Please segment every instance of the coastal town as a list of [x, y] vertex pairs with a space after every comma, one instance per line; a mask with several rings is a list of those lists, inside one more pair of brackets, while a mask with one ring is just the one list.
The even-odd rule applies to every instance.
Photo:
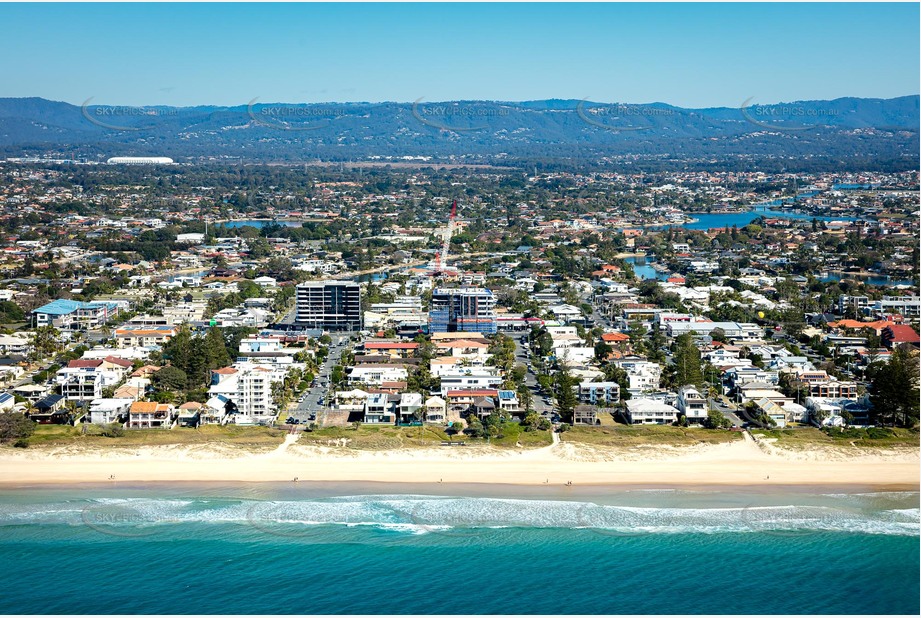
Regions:
[[0, 312], [0, 437], [7, 449], [69, 444], [169, 443], [194, 434], [204, 440], [293, 439], [358, 448], [408, 444], [529, 449], [568, 440], [602, 443], [642, 432], [703, 442], [768, 436], [790, 443], [805, 435], [839, 444], [917, 444], [919, 316], [918, 173], [778, 174], [747, 172], [577, 173], [508, 169], [365, 166], [215, 168], [123, 157], [107, 164], [13, 160], [0, 163]]

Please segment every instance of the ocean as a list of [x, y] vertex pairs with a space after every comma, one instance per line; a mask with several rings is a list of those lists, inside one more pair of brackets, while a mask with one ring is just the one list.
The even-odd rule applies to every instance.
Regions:
[[12, 489], [0, 491], [0, 564], [4, 565], [4, 590], [0, 598], [0, 613], [341, 614], [496, 614], [683, 614], [770, 613], [919, 614], [919, 494], [915, 492], [817, 492], [813, 489], [664, 489], [468, 486], [414, 486], [288, 483], [278, 484], [99, 485]]

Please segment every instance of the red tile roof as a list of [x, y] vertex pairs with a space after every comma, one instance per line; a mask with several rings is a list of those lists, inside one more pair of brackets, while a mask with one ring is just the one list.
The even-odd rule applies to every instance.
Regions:
[[905, 325], [893, 325], [887, 327], [883, 333], [883, 339], [892, 343], [917, 343], [921, 342], [919, 335], [911, 326]]
[[447, 391], [447, 397], [467, 397], [498, 396], [498, 389], [460, 389], [458, 390], [451, 390]]
[[67, 366], [70, 368], [95, 368], [99, 367], [103, 364], [103, 360], [90, 360], [78, 359], [69, 361]]
[[414, 350], [418, 348], [420, 344], [413, 342], [366, 342], [364, 345], [365, 349], [399, 349]]

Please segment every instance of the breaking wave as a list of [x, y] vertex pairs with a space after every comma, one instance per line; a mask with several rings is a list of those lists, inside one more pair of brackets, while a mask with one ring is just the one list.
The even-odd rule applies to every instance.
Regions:
[[841, 504], [817, 506], [790, 505], [719, 508], [666, 508], [604, 505], [591, 502], [487, 498], [396, 495], [371, 495], [279, 501], [227, 499], [156, 499], [142, 498], [75, 500], [42, 504], [0, 504], [0, 526], [47, 524], [84, 525], [109, 534], [142, 536], [153, 533], [158, 527], [196, 523], [222, 523], [247, 525], [264, 532], [284, 536], [308, 536], [327, 526], [371, 527], [403, 534], [427, 534], [470, 535], [479, 530], [505, 528], [548, 528], [585, 530], [618, 536], [666, 534], [755, 532], [796, 533], [820, 531], [888, 535], [919, 536], [921, 517], [918, 508], [869, 508], [859, 501], [840, 499]]

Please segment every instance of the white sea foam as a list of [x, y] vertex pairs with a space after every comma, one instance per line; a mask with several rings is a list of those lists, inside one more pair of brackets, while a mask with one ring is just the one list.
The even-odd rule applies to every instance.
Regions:
[[478, 530], [508, 528], [551, 528], [589, 530], [612, 535], [755, 532], [784, 534], [820, 531], [919, 536], [921, 513], [917, 507], [878, 509], [855, 508], [854, 502], [843, 499], [833, 505], [756, 505], [745, 507], [695, 508], [666, 508], [606, 505], [593, 502], [400, 495], [373, 495], [300, 500], [268, 501], [224, 499], [151, 499], [147, 498], [105, 499], [36, 504], [0, 504], [0, 526], [9, 525], [63, 523], [115, 530], [173, 524], [204, 523], [240, 523], [262, 531], [293, 536], [318, 533], [317, 526], [372, 527], [405, 534], [470, 534]]

